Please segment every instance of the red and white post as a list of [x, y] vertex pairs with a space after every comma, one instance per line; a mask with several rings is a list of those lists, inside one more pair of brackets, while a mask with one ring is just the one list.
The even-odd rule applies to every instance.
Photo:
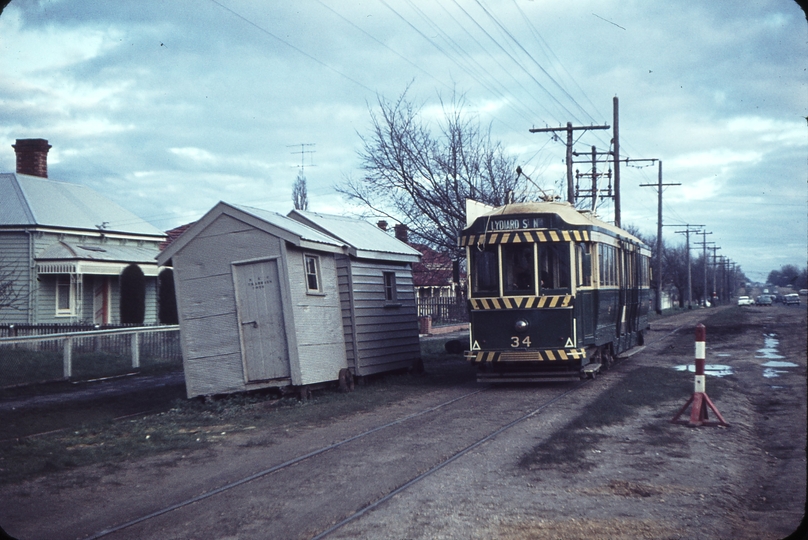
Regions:
[[[674, 417], [670, 423], [688, 424], [692, 426], [714, 426], [719, 425], [727, 427], [729, 426], [706, 393], [705, 369], [706, 353], [706, 327], [700, 323], [695, 327], [695, 376], [694, 393]], [[691, 413], [689, 421], [678, 419], [692, 403]], [[708, 408], [712, 410], [719, 421], [715, 422], [708, 421]]]

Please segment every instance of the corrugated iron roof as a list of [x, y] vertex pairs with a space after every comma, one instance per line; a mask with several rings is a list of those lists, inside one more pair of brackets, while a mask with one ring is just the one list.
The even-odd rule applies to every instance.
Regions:
[[361, 219], [297, 210], [293, 210], [288, 216], [293, 219], [297, 219], [316, 227], [320, 230], [339, 239], [346, 244], [356, 249], [358, 256], [372, 256], [376, 254], [390, 254], [400, 256], [408, 260], [415, 256], [415, 261], [422, 256], [420, 252], [382, 230], [377, 226]]
[[155, 259], [159, 251], [156, 245], [147, 245], [139, 246], [85, 244], [61, 241], [50, 245], [35, 257], [37, 261], [49, 260], [84, 260], [148, 264], [156, 264]]
[[0, 226], [45, 226], [69, 229], [92, 230], [164, 237], [164, 233], [144, 220], [88, 187], [84, 186], [16, 173], [1, 173], [0, 178]]
[[274, 212], [241, 205], [231, 204], [234, 208], [239, 209], [273, 225], [288, 231], [304, 240], [336, 246], [341, 246], [340, 238], [333, 235], [324, 234], [305, 224], [278, 213]]

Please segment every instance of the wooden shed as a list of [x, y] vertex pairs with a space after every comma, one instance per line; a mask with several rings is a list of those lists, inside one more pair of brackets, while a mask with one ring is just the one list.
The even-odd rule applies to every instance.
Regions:
[[412, 265], [420, 260], [420, 252], [381, 229], [365, 221], [346, 217], [294, 210], [287, 216], [334, 238], [347, 248], [336, 256], [347, 363], [354, 375], [362, 376], [411, 367], [413, 362], [420, 357], [419, 331], [416, 299], [413, 282]]
[[347, 365], [341, 297], [337, 281], [337, 258], [346, 251], [341, 242], [300, 222], [273, 212], [220, 202], [165, 249], [157, 258], [161, 265], [173, 264], [187, 393], [188, 397], [236, 392], [267, 387], [300, 386], [335, 380]]

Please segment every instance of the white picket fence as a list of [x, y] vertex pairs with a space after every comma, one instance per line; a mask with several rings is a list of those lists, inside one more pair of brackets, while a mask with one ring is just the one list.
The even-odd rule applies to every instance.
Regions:
[[[3, 365], [5, 360], [12, 361], [16, 354], [24, 350], [42, 355], [44, 353], [61, 354], [62, 366], [62, 378], [73, 379], [76, 354], [110, 355], [119, 358], [129, 357], [130, 361], [124, 367], [136, 370], [141, 368], [142, 358], [158, 359], [160, 363], [182, 366], [182, 360], [178, 325], [167, 326], [131, 327], [126, 328], [57, 333], [41, 335], [0, 338], [0, 387], [8, 386], [4, 378], [15, 381], [20, 378], [8, 373], [15, 368]], [[17, 360], [17, 370], [22, 371], [29, 366], [21, 366]], [[84, 378], [94, 375], [85, 373]]]

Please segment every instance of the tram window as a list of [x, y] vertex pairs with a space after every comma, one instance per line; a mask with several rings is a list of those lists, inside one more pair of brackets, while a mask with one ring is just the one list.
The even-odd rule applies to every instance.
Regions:
[[577, 260], [578, 286], [582, 286], [586, 287], [592, 285], [592, 264], [591, 245], [587, 243], [577, 243], [576, 248]]
[[475, 296], [495, 296], [499, 294], [498, 273], [498, 264], [497, 245], [487, 247], [481, 251], [475, 248], [471, 250], [472, 286], [472, 294]]
[[504, 282], [505, 294], [535, 294], [535, 283], [534, 244], [508, 244], [502, 246]]
[[599, 251], [600, 286], [613, 286], [617, 285], [617, 251], [615, 247], [603, 244], [599, 244]]
[[542, 289], [570, 289], [570, 255], [569, 244], [563, 243], [548, 243], [540, 245], [540, 281]]

